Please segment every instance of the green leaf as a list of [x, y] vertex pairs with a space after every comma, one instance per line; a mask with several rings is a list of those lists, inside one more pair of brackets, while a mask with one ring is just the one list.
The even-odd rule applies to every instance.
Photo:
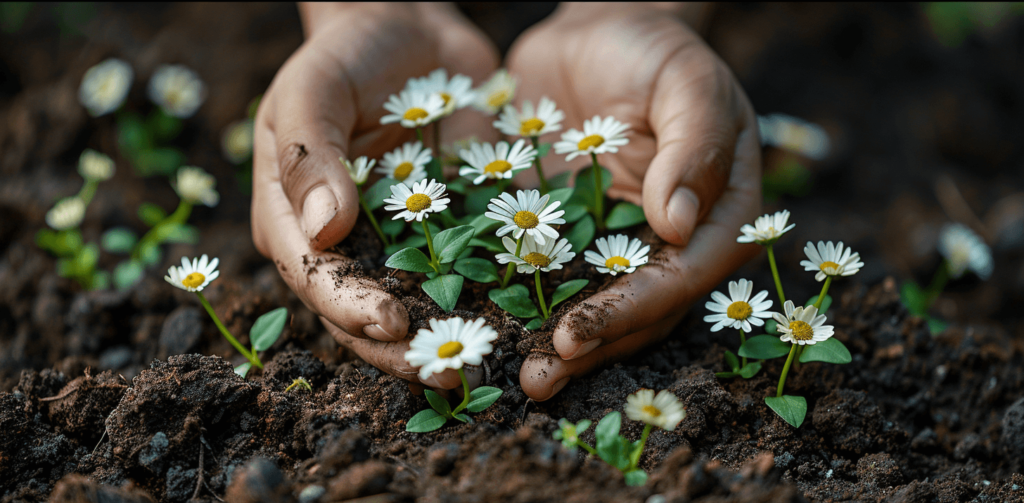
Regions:
[[572, 172], [566, 171], [552, 177], [548, 179], [549, 186], [553, 189], [564, 188], [569, 187], [569, 182], [572, 176]]
[[749, 362], [747, 365], [738, 370], [737, 374], [746, 379], [750, 379], [760, 371], [763, 365], [759, 362]]
[[432, 409], [442, 416], [447, 417], [451, 417], [451, 410], [452, 410], [448, 401], [432, 390], [425, 390], [425, 395]]
[[118, 114], [117, 125], [117, 139], [119, 147], [129, 158], [134, 157], [137, 153], [150, 148], [153, 146], [153, 138], [138, 115], [133, 113]]
[[443, 168], [440, 157], [443, 153], [439, 152], [435, 152], [429, 163], [426, 165], [427, 178], [435, 180], [442, 183], [445, 181], [443, 173]]
[[188, 244], [194, 244], [199, 242], [200, 235], [196, 227], [186, 224], [174, 224], [166, 225], [159, 233], [159, 238], [160, 242]]
[[739, 373], [737, 372], [730, 371], [726, 372], [716, 372], [715, 374], [716, 378], [725, 379], [727, 379], [735, 377], [739, 375]]
[[537, 148], [537, 157], [544, 158], [548, 154], [552, 147], [552, 143], [540, 143]]
[[589, 282], [589, 280], [583, 279], [575, 279], [559, 285], [553, 293], [550, 306], [554, 309], [554, 306], [566, 300], [584, 288]]
[[473, 420], [467, 415], [463, 413], [460, 413], [455, 415], [454, 414], [453, 418], [462, 422], [467, 423], [473, 423]]
[[800, 363], [818, 362], [822, 362], [838, 364], [846, 364], [852, 362], [852, 357], [849, 351], [842, 342], [833, 337], [812, 345], [806, 345], [799, 358]]
[[767, 405], [783, 419], [792, 426], [799, 428], [805, 418], [807, 410], [806, 398], [802, 397], [788, 395], [784, 395], [780, 397], [767, 397], [764, 399]]
[[460, 274], [478, 283], [489, 283], [499, 280], [497, 269], [493, 262], [480, 258], [463, 258], [455, 262], [454, 270]]
[[425, 282], [421, 286], [424, 291], [446, 312], [451, 312], [454, 308], [456, 304], [463, 285], [463, 277], [459, 275], [450, 275], [443, 275]]
[[264, 314], [259, 317], [253, 325], [250, 331], [250, 340], [255, 351], [263, 351], [269, 348], [279, 337], [287, 320], [288, 314], [286, 307], [280, 307]]
[[76, 258], [77, 264], [76, 263], [77, 272], [82, 275], [91, 274], [99, 258], [99, 247], [94, 243], [90, 243], [82, 248]]
[[931, 335], [934, 336], [940, 335], [943, 332], [949, 327], [949, 323], [943, 320], [932, 317], [928, 317], [927, 322]]
[[529, 292], [527, 288], [520, 284], [515, 284], [503, 289], [493, 289], [488, 292], [489, 298], [500, 307], [514, 316], [525, 319], [538, 317], [539, 313], [536, 306], [529, 297]]
[[36, 233], [35, 242], [41, 248], [48, 251], [56, 252], [56, 245], [58, 238], [57, 232], [46, 228], [42, 228]]
[[[593, 173], [593, 165], [578, 172], [575, 179], [575, 191], [571, 202], [575, 204], [580, 204], [592, 209], [595, 205], [595, 195]], [[602, 180], [602, 194], [606, 193], [612, 184], [612, 177], [611, 172], [601, 166]]]
[[578, 204], [569, 204], [562, 208], [565, 212], [562, 217], [566, 222], [568, 224], [576, 223], [581, 219], [590, 214], [588, 209], [586, 206]]
[[143, 264], [137, 260], [126, 260], [119, 263], [115, 268], [113, 272], [113, 281], [117, 289], [123, 291], [128, 289], [135, 285], [142, 278], [144, 271]]
[[548, 192], [549, 199], [548, 203], [549, 205], [555, 201], [560, 203], [559, 209], [564, 209], [572, 197], [574, 189], [570, 188], [561, 188], [559, 189], [554, 189]]
[[587, 207], [580, 204], [575, 204], [571, 203], [574, 189], [570, 188], [561, 188], [552, 190], [547, 194], [550, 196], [549, 203], [556, 201], [560, 203], [558, 210], [563, 210], [565, 213], [561, 216], [568, 223], [574, 223], [588, 213]]
[[576, 424], [576, 432], [578, 435], [583, 433], [592, 425], [592, 421], [585, 419], [580, 421], [580, 422]]
[[466, 408], [471, 412], [476, 413], [483, 411], [499, 399], [503, 392], [500, 388], [483, 386], [473, 390], [470, 394], [470, 401]]
[[433, 244], [440, 263], [448, 263], [457, 260], [460, 254], [466, 249], [474, 235], [474, 226], [466, 225], [445, 230], [433, 236]]
[[609, 230], [623, 229], [646, 222], [646, 218], [642, 208], [632, 203], [623, 201], [618, 203], [613, 207], [606, 220], [606, 225]]
[[[368, 208], [372, 211], [384, 206], [384, 199], [391, 197], [392, 193], [390, 189], [391, 186], [402, 183], [390, 178], [382, 178], [369, 188], [363, 192], [363, 197]], [[392, 218], [394, 215], [390, 215]]]
[[145, 266], [152, 266], [156, 265], [161, 261], [162, 253], [158, 245], [152, 241], [143, 240], [140, 245], [138, 252], [140, 259]]
[[235, 373], [240, 376], [244, 379], [252, 366], [252, 362], [246, 362], [234, 368]]
[[612, 412], [606, 416], [599, 422], [595, 432], [597, 439], [596, 450], [600, 458], [620, 470], [624, 470], [630, 464], [629, 455], [631, 448], [630, 442], [624, 438], [618, 435], [621, 425], [621, 415], [617, 412]]
[[470, 181], [464, 178], [458, 178], [451, 181], [446, 184], [447, 191], [463, 195], [465, 195], [467, 190], [471, 185]]
[[734, 372], [738, 372], [740, 368], [740, 362], [736, 355], [730, 351], [726, 350], [724, 353], [724, 358], [726, 362], [730, 369]]
[[530, 322], [526, 324], [524, 328], [531, 331], [538, 329], [543, 326], [544, 320], [540, 318], [533, 318]]
[[110, 274], [105, 271], [96, 271], [92, 276], [89, 288], [93, 290], [105, 290], [109, 288], [110, 280]]
[[[827, 312], [832, 303], [832, 297], [826, 294], [825, 298], [819, 310], [819, 314], [823, 314]], [[805, 307], [813, 306], [817, 301], [819, 296], [815, 295], [805, 303]]]
[[[436, 237], [441, 231], [441, 228], [433, 222], [428, 221], [427, 224], [432, 237]], [[420, 236], [425, 236], [424, 233], [422, 224], [418, 222], [414, 225], [410, 226], [415, 233]]]
[[768, 319], [765, 324], [765, 329], [766, 333], [777, 336], [781, 335], [777, 328], [777, 321], [773, 319]]
[[137, 170], [142, 176], [159, 175], [171, 175], [180, 167], [186, 163], [186, 157], [181, 151], [175, 148], [167, 147], [161, 147], [141, 150], [136, 153], [134, 157], [134, 163]]
[[471, 239], [470, 246], [480, 247], [492, 252], [498, 253], [507, 252], [502, 243], [501, 239], [494, 235], [488, 235], [486, 236], [478, 237]]
[[578, 254], [583, 252], [590, 245], [596, 234], [596, 225], [592, 216], [587, 215], [575, 224], [571, 230], [563, 236], [572, 244], [572, 251]]
[[162, 208], [152, 203], [144, 202], [139, 206], [138, 213], [140, 220], [150, 227], [154, 226], [165, 218], [167, 214]]
[[621, 415], [617, 412], [611, 412], [599, 421], [595, 431], [595, 434], [598, 446], [611, 444], [616, 442], [621, 426]]
[[384, 266], [407, 271], [424, 273], [434, 271], [429, 259], [424, 253], [415, 248], [405, 248], [390, 256]]
[[147, 128], [158, 141], [167, 141], [173, 139], [179, 134], [183, 127], [183, 123], [180, 119], [170, 116], [158, 106], [148, 117], [146, 123]]
[[406, 427], [406, 431], [411, 432], [428, 432], [436, 430], [442, 427], [446, 423], [447, 418], [439, 414], [435, 411], [431, 409], [426, 409], [414, 415], [408, 422]]
[[927, 316], [930, 302], [930, 296], [913, 281], [907, 281], [901, 285], [900, 294], [901, 301], [908, 310], [913, 314], [922, 317]]
[[467, 195], [465, 201], [465, 213], [473, 215], [481, 215], [487, 211], [487, 206], [492, 198], [497, 198], [500, 192], [496, 186], [478, 186], [467, 190]]
[[399, 219], [397, 220], [384, 220], [380, 225], [382, 231], [385, 235], [394, 237], [399, 235], [403, 231], [405, 227], [405, 223], [404, 219]]
[[490, 233], [500, 226], [500, 222], [492, 219], [483, 215], [477, 215], [467, 224], [474, 228], [474, 237], [479, 237]]
[[771, 359], [787, 355], [791, 349], [791, 344], [782, 341], [777, 337], [765, 335], [759, 335], [749, 339], [740, 347], [738, 352], [740, 356], [749, 358], [762, 359]]
[[137, 240], [135, 233], [129, 229], [124, 227], [116, 227], [105, 231], [101, 238], [101, 247], [106, 251], [112, 253], [129, 253]]
[[624, 473], [625, 481], [627, 486], [631, 486], [635, 487], [642, 486], [646, 483], [648, 477], [646, 472], [638, 468], [632, 470]]

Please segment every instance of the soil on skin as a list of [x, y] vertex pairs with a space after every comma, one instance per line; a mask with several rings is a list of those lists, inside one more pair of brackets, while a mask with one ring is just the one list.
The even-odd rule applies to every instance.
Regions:
[[[558, 317], [611, 280], [577, 261], [545, 278], [548, 295], [560, 282], [581, 277], [592, 280], [583, 293], [560, 305], [551, 321], [532, 333], [487, 300], [488, 286], [467, 281], [454, 316], [485, 317], [501, 334], [486, 365], [482, 384], [502, 388], [504, 395], [470, 424], [452, 424], [428, 434], [405, 433], [406, 421], [428, 404], [406, 384], [341, 349], [251, 244], [248, 199], [216, 149], [223, 128], [244, 116], [247, 101], [266, 88], [278, 68], [302, 41], [293, 6], [181, 5], [143, 8], [108, 7], [83, 32], [97, 44], [74, 44], [57, 36], [56, 21], [36, 12], [18, 35], [0, 34], [0, 147], [0, 501], [271, 501], [308, 503], [332, 501], [647, 501], [895, 501], [899, 502], [1024, 501], [1024, 324], [1017, 308], [1024, 300], [1024, 206], [1021, 145], [1006, 140], [1021, 131], [1024, 91], [1017, 58], [1024, 35], [1023, 17], [954, 51], [934, 42], [919, 12], [906, 6], [727, 6], [716, 10], [706, 38], [735, 72], [760, 113], [784, 111], [824, 123], [837, 142], [835, 155], [811, 166], [815, 192], [808, 198], [786, 198], [768, 209], [789, 208], [797, 227], [775, 247], [788, 298], [804, 300], [821, 287], [798, 264], [807, 240], [843, 240], [861, 254], [866, 266], [857, 276], [834, 282], [829, 320], [854, 357], [851, 365], [807, 364], [791, 372], [785, 391], [808, 398], [808, 417], [798, 430], [781, 421], [762, 401], [773, 394], [783, 361], [772, 360], [753, 379], [718, 379], [725, 349], [736, 350], [736, 333], [710, 333], [699, 301], [666, 340], [625, 361], [573, 381], [546, 403], [528, 400], [517, 384], [520, 365], [531, 352], [552, 353], [550, 334]], [[113, 119], [88, 119], [75, 99], [84, 69], [113, 54], [133, 61], [140, 85], [160, 62], [185, 62], [208, 80], [211, 98], [179, 140], [190, 161], [216, 174], [223, 201], [216, 209], [197, 208], [191, 220], [202, 232], [199, 246], [165, 245], [165, 263], [128, 292], [89, 292], [56, 275], [55, 262], [32, 241], [52, 201], [79, 189], [74, 163], [83, 148], [117, 152]], [[595, 420], [623, 408], [626, 395], [641, 388], [668, 389], [683, 401], [688, 415], [675, 431], [654, 430], [639, 465], [651, 475], [645, 487], [627, 487], [618, 471], [550, 439], [559, 418]], [[927, 282], [937, 263], [934, 246], [938, 225], [961, 214], [933, 192], [936, 166], [952, 179], [994, 244], [996, 274], [986, 283], [971, 277], [952, 282], [932, 313], [954, 323], [937, 337], [899, 304], [899, 277]], [[258, 315], [285, 305], [291, 314], [283, 337], [265, 353], [266, 367], [243, 380], [231, 371], [241, 361], [191, 295], [164, 284], [161, 272], [180, 257], [205, 253], [221, 258], [221, 277], [204, 292], [232, 333], [247, 334]], [[420, 275], [385, 269], [373, 231], [362, 222], [337, 251], [355, 260], [336, 271], [338, 281], [357, 276], [377, 283], [400, 298], [412, 318], [411, 333], [444, 313], [419, 290]], [[134, 213], [143, 200], [172, 209], [177, 199], [163, 178], [140, 178], [118, 157], [118, 174], [100, 188], [82, 227], [88, 241], [117, 224], [143, 230]], [[771, 291], [772, 280], [763, 254], [735, 274]], [[624, 419], [623, 434], [638, 439], [643, 425]], [[298, 376], [309, 380], [314, 391], [285, 390]], [[145, 97], [135, 89], [128, 104], [147, 111]], [[99, 265], [110, 271], [120, 258], [104, 253]], [[769, 148], [765, 159], [769, 170], [784, 157]], [[50, 47], [55, 56], [43, 58], [35, 47]], [[593, 427], [582, 439], [594, 443]]]

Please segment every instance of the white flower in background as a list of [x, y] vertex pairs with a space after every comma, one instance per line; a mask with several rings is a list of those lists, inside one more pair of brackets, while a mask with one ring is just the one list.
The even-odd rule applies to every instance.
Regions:
[[430, 94], [418, 91], [402, 90], [398, 95], [390, 95], [388, 102], [384, 104], [384, 108], [392, 114], [381, 117], [380, 124], [388, 124], [398, 122], [404, 127], [412, 129], [427, 125], [444, 112], [444, 100], [438, 94]]
[[106, 155], [91, 149], [86, 149], [81, 155], [79, 161], [78, 170], [81, 176], [87, 180], [100, 181], [104, 181], [109, 179], [115, 174], [115, 167], [114, 162], [110, 157]]
[[537, 244], [533, 238], [528, 235], [524, 239], [520, 253], [521, 257], [515, 257], [517, 242], [507, 237], [503, 237], [502, 242], [509, 253], [500, 253], [495, 256], [499, 264], [505, 264], [511, 262], [517, 264], [517, 272], [525, 274], [532, 274], [538, 269], [545, 272], [562, 268], [562, 264], [571, 260], [575, 257], [576, 253], [571, 251], [572, 246], [565, 237], [557, 242], [553, 239], [549, 240], [543, 245]]
[[440, 68], [430, 73], [427, 77], [409, 79], [406, 88], [408, 90], [437, 95], [443, 100], [443, 115], [450, 115], [457, 109], [463, 108], [471, 104], [474, 98], [474, 94], [472, 90], [472, 79], [466, 75], [456, 74], [449, 81], [446, 69]]
[[206, 90], [205, 85], [195, 72], [183, 65], [161, 65], [154, 73], [149, 83], [148, 94], [151, 100], [159, 106], [169, 115], [181, 119], [190, 118], [202, 104], [206, 96]]
[[360, 156], [353, 162], [343, 158], [341, 159], [350, 175], [350, 176], [357, 186], [364, 184], [367, 180], [368, 176], [376, 161], [368, 158], [365, 156]]
[[573, 128], [561, 135], [561, 141], [555, 143], [553, 147], [558, 154], [568, 154], [565, 161], [570, 161], [580, 155], [591, 153], [598, 154], [618, 152], [618, 147], [628, 144], [629, 140], [625, 136], [629, 127], [610, 116], [603, 119], [599, 116], [595, 115], [592, 119], [585, 121], [583, 133]]
[[626, 414], [629, 419], [651, 425], [672, 432], [676, 427], [686, 416], [686, 410], [675, 394], [667, 390], [660, 391], [656, 396], [653, 390], [647, 389], [642, 389], [627, 397], [627, 403], [624, 409]]
[[221, 145], [223, 156], [233, 164], [240, 164], [252, 157], [253, 146], [254, 122], [250, 119], [244, 119], [233, 123], [229, 125], [222, 137]]
[[852, 249], [845, 247], [841, 241], [836, 245], [830, 241], [826, 243], [819, 240], [816, 250], [812, 242], [806, 244], [804, 251], [809, 260], [803, 260], [800, 264], [804, 266], [806, 271], [817, 271], [815, 278], [819, 282], [823, 281], [829, 276], [850, 276], [858, 272], [864, 264], [860, 260], [859, 253], [852, 253]]
[[494, 147], [489, 143], [476, 143], [471, 145], [469, 150], [461, 150], [460, 155], [469, 165], [460, 167], [459, 176], [473, 177], [473, 183], [478, 185], [487, 179], [511, 179], [517, 172], [530, 167], [538, 153], [532, 145], [528, 145], [521, 138], [510, 147], [506, 141], [499, 141]]
[[57, 230], [64, 230], [77, 227], [83, 221], [86, 206], [83, 200], [76, 196], [61, 199], [46, 214], [45, 219], [48, 225]]
[[87, 110], [91, 116], [98, 117], [115, 111], [123, 104], [132, 84], [134, 73], [130, 65], [125, 61], [115, 58], [109, 58], [86, 71], [79, 89], [79, 101]]
[[475, 96], [474, 107], [483, 112], [490, 114], [496, 114], [507, 104], [511, 102], [514, 96], [516, 85], [516, 79], [510, 75], [506, 69], [498, 69], [488, 81], [474, 91]]
[[770, 115], [757, 117], [762, 144], [769, 145], [801, 154], [813, 160], [821, 160], [827, 157], [831, 147], [829, 137], [825, 130], [820, 126], [801, 119], [783, 114], [774, 114]]
[[740, 230], [742, 235], [736, 239], [738, 243], [748, 243], [755, 242], [761, 245], [768, 245], [772, 244], [776, 241], [785, 233], [795, 227], [795, 223], [787, 225], [790, 214], [788, 210], [784, 210], [771, 214], [766, 214], [757, 218], [753, 226], [749, 224], [744, 224]]
[[177, 171], [177, 179], [174, 187], [180, 198], [194, 204], [200, 203], [210, 207], [216, 206], [219, 201], [219, 194], [214, 188], [216, 184], [215, 178], [200, 168], [191, 166], [184, 166]]
[[432, 149], [424, 148], [420, 141], [406, 143], [391, 152], [385, 153], [379, 168], [375, 171], [410, 187], [427, 176], [425, 167], [432, 159]]
[[488, 206], [489, 211], [485, 212], [485, 216], [506, 224], [497, 230], [496, 235], [500, 237], [512, 231], [517, 240], [525, 233], [531, 237], [542, 246], [545, 242], [545, 235], [553, 239], [558, 239], [558, 232], [550, 226], [564, 224], [565, 220], [560, 218], [565, 212], [561, 210], [555, 211], [560, 204], [558, 200], [547, 206], [550, 195], [541, 196], [538, 190], [533, 189], [526, 191], [518, 190], [515, 199], [508, 193], [501, 193], [498, 198], [492, 198]]
[[750, 296], [753, 291], [753, 282], [742, 278], [739, 282], [729, 281], [729, 298], [717, 291], [711, 292], [712, 302], [707, 302], [705, 307], [716, 314], [705, 316], [704, 321], [714, 324], [711, 329], [713, 333], [727, 327], [742, 330], [748, 333], [752, 332], [752, 326], [764, 326], [762, 319], [771, 319], [774, 314], [766, 310], [772, 307], [773, 301], [765, 300], [768, 295], [768, 291], [761, 291], [752, 300]]
[[445, 195], [446, 185], [432, 180], [422, 180], [414, 184], [412, 188], [408, 187], [403, 184], [396, 184], [391, 186], [392, 197], [384, 200], [388, 205], [384, 210], [391, 211], [400, 211], [392, 220], [403, 218], [408, 222], [413, 220], [420, 221], [427, 217], [428, 213], [445, 211], [450, 201]]
[[430, 319], [429, 323], [430, 329], [419, 329], [416, 336], [410, 343], [410, 350], [405, 353], [404, 358], [411, 366], [420, 367], [419, 374], [420, 379], [427, 379], [433, 374], [442, 372], [446, 369], [461, 369], [465, 364], [474, 365], [482, 364], [484, 356], [493, 351], [492, 342], [497, 339], [498, 333], [489, 326], [485, 325], [485, 318], [480, 318], [469, 322], [457, 317], [446, 320]]
[[773, 317], [778, 322], [777, 329], [781, 333], [780, 340], [798, 345], [812, 345], [826, 340], [834, 335], [834, 326], [823, 324], [826, 320], [826, 315], [818, 315], [818, 310], [815, 306], [801, 307], [796, 307], [792, 300], [787, 300], [784, 306], [785, 314], [774, 312]]
[[604, 238], [598, 238], [595, 243], [600, 253], [588, 250], [584, 253], [586, 261], [594, 265], [599, 272], [614, 275], [621, 273], [633, 273], [637, 267], [647, 264], [650, 245], [644, 245], [640, 240], [635, 238], [631, 241], [626, 235], [621, 234]]
[[955, 279], [961, 277], [967, 269], [974, 271], [980, 278], [985, 279], [989, 278], [993, 269], [992, 253], [988, 245], [971, 229], [961, 224], [954, 223], [945, 225], [941, 230], [938, 245], [938, 250], [946, 259], [949, 269], [950, 276]]
[[521, 113], [511, 104], [505, 105], [498, 121], [493, 122], [494, 127], [503, 133], [510, 136], [536, 137], [561, 130], [561, 122], [565, 116], [563, 112], [556, 109], [555, 102], [546, 97], [542, 97], [535, 111], [533, 103], [524, 99]]
[[207, 255], [203, 254], [199, 259], [193, 258], [190, 263], [188, 258], [183, 256], [181, 260], [182, 267], [171, 266], [168, 270], [168, 274], [164, 279], [169, 283], [180, 289], [192, 292], [201, 292], [208, 284], [219, 276], [219, 272], [217, 269], [219, 262], [218, 258], [209, 259]]

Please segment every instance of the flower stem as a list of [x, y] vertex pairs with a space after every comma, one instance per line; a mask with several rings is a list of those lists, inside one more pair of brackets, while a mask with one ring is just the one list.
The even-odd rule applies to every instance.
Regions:
[[433, 121], [433, 154], [438, 170], [437, 176], [440, 178], [438, 182], [445, 182], [443, 171], [443, 158], [441, 150], [441, 138], [440, 119]]
[[[740, 328], [739, 332], [741, 343], [741, 347], [745, 344], [746, 340], [744, 331]], [[741, 366], [744, 367], [746, 366], [748, 362], [746, 357], [742, 357], [742, 361]]]
[[458, 413], [463, 410], [468, 406], [470, 399], [470, 391], [468, 381], [463, 369], [459, 368], [457, 371], [463, 385], [464, 396], [463, 400], [460, 405], [455, 408], [452, 412], [452, 417]]
[[[506, 273], [501, 283], [501, 287], [502, 289], [506, 288], [517, 266], [514, 262], [510, 261], [507, 268]], [[525, 236], [525, 231], [523, 235], [517, 239], [516, 249], [515, 256], [518, 258], [520, 255], [523, 241]]]
[[416, 128], [416, 133], [418, 141], [422, 144], [423, 142], [423, 137], [422, 128]]
[[790, 351], [782, 372], [777, 389], [777, 397], [782, 397], [785, 381], [797, 350], [798, 344], [793, 344]]
[[943, 259], [930, 284], [927, 290], [927, 303], [925, 308], [926, 312], [930, 308], [932, 303], [938, 298], [949, 279], [949, 269], [948, 262], [944, 259]]
[[83, 202], [84, 206], [88, 206], [96, 191], [98, 185], [97, 181], [90, 179], [86, 179], [85, 183], [81, 189], [78, 196]]
[[538, 267], [535, 271], [535, 282], [536, 290], [542, 313], [544, 319], [547, 320], [550, 316], [545, 302], [541, 284], [541, 279], [540, 270]]
[[182, 199], [174, 212], [163, 219], [146, 232], [133, 248], [131, 256], [134, 259], [140, 259], [139, 253], [145, 248], [143, 245], [154, 241], [158, 244], [163, 241], [165, 229], [171, 226], [184, 223], [189, 217], [193, 207], [192, 203], [186, 200]]
[[604, 195], [602, 189], [602, 173], [595, 154], [591, 151], [593, 176], [595, 195], [594, 215], [597, 229], [604, 230], [605, 226], [603, 216], [603, 211]]
[[[834, 276], [827, 276], [822, 289], [814, 306], [819, 312], [825, 298], [831, 282]], [[820, 312], [817, 314], [821, 314]]]
[[224, 326], [215, 313], [209, 302], [201, 292], [197, 290], [196, 294], [204, 307], [215, 323], [219, 330], [232, 346], [244, 356], [255, 366], [262, 369], [263, 365], [256, 354], [245, 349], [241, 344]]
[[426, 219], [421, 220], [430, 255], [431, 261], [431, 265], [440, 275], [440, 264], [436, 255], [432, 241], [432, 237], [429, 230]]
[[535, 135], [530, 137], [533, 146], [538, 152], [538, 153], [534, 161], [540, 184], [540, 191], [542, 195], [546, 194], [551, 190], [544, 174], [540, 154], [539, 156], [539, 138]]
[[582, 441], [577, 439], [576, 444], [578, 446], [582, 448], [587, 451], [590, 455], [597, 455], [596, 450], [588, 444]]
[[359, 201], [362, 208], [369, 221], [385, 246], [391, 244], [389, 240], [382, 230], [377, 220], [368, 206], [362, 193], [363, 192], [359, 192]]
[[786, 299], [785, 298], [779, 274], [777, 268], [773, 250], [773, 245], [766, 245], [767, 254], [769, 259], [771, 269], [780, 301], [780, 307], [785, 304]]
[[630, 458], [630, 464], [626, 471], [637, 467], [641, 455], [649, 435], [652, 429], [652, 425], [646, 423], [639, 444], [636, 450], [632, 454]]

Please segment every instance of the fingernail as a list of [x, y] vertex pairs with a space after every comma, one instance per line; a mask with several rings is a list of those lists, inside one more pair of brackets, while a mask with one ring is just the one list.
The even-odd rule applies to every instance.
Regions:
[[373, 339], [381, 341], [396, 341], [401, 338], [393, 335], [386, 330], [379, 324], [372, 324], [364, 327], [363, 331], [366, 336]]
[[547, 398], [549, 399], [553, 397], [565, 387], [569, 382], [571, 378], [567, 377], [560, 380], [553, 385], [552, 390], [552, 394]]
[[680, 187], [676, 189], [671, 197], [667, 206], [667, 217], [670, 223], [677, 232], [685, 245], [688, 242], [696, 225], [699, 214], [700, 206], [699, 200], [694, 192], [686, 187]]
[[589, 353], [598, 347], [602, 344], [603, 340], [599, 338], [597, 338], [580, 345], [576, 352], [572, 355], [565, 359], [568, 360], [572, 360], [583, 356]]
[[307, 196], [303, 204], [303, 214], [302, 221], [304, 230], [310, 242], [315, 242], [324, 228], [335, 216], [338, 210], [338, 202], [332, 190], [326, 185], [320, 185], [312, 190]]

